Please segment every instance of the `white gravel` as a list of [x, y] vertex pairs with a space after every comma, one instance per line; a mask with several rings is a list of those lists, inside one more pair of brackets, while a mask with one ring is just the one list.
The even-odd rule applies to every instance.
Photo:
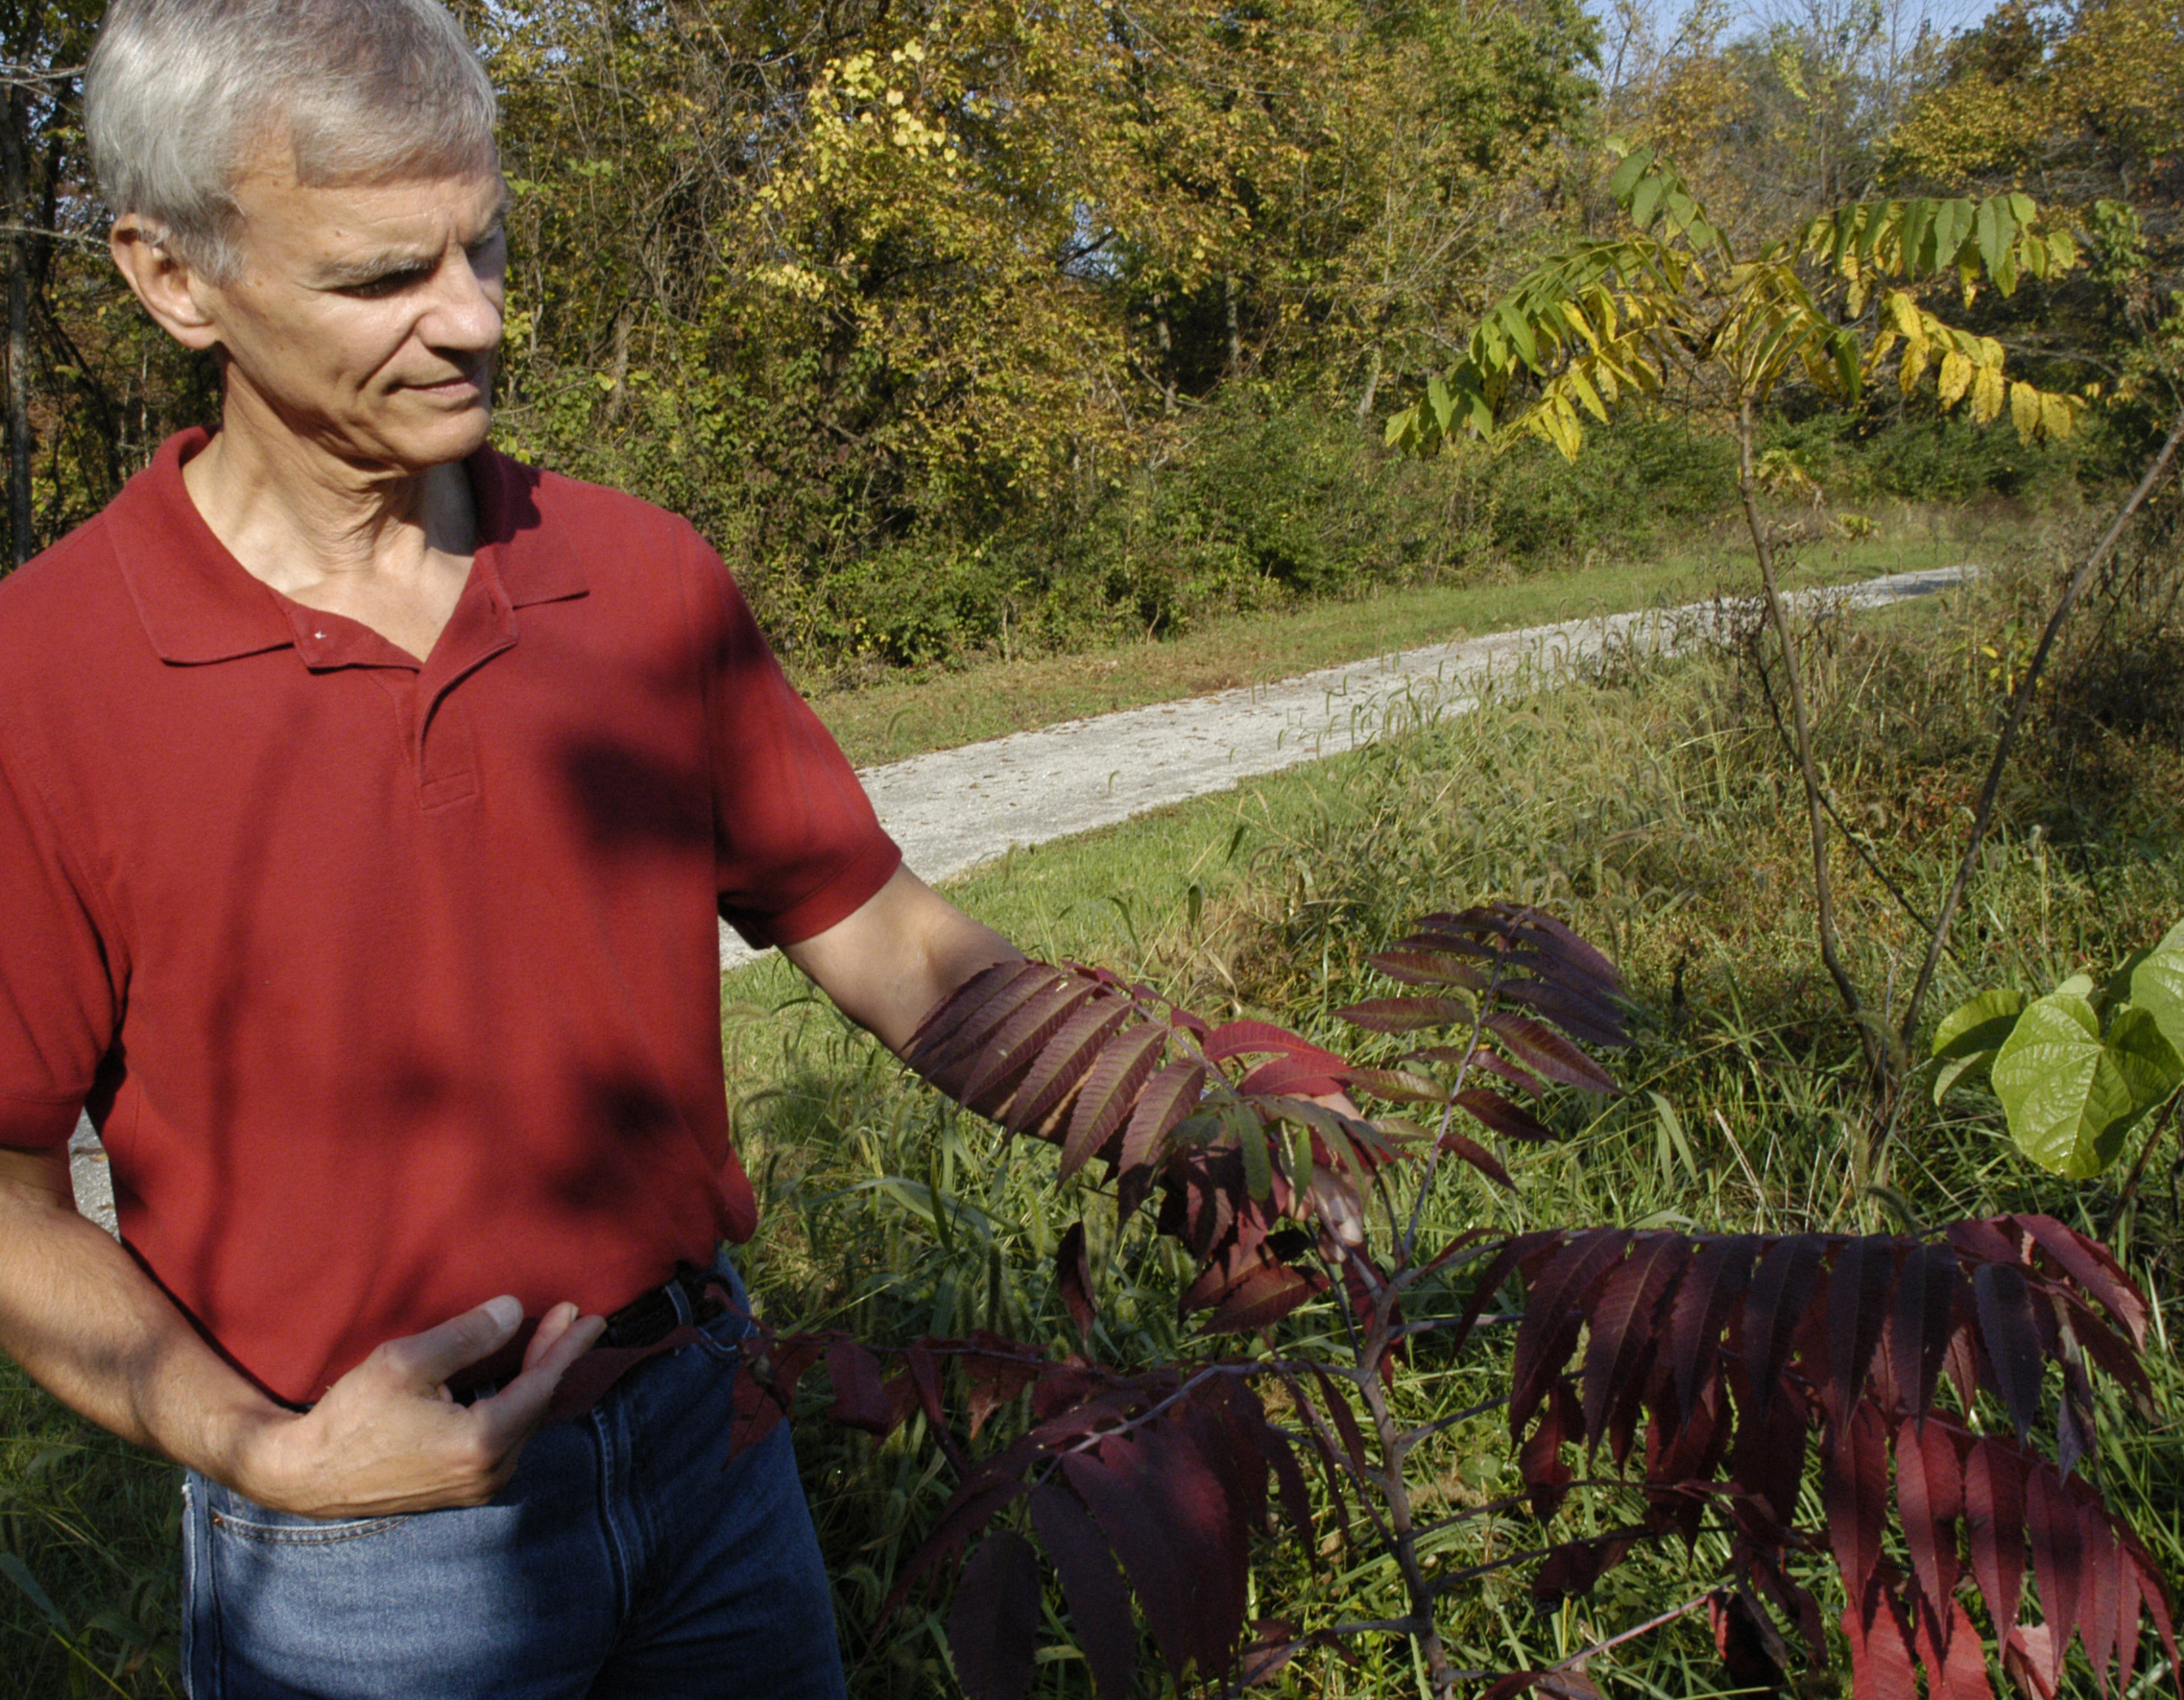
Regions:
[[[1356, 748], [1423, 718], [1469, 711], [1491, 694], [1552, 687], [1606, 655], [1672, 651], [1751, 611], [1713, 602], [1554, 623], [1388, 655], [1267, 685], [1101, 715], [860, 771], [882, 823], [903, 848], [907, 863], [928, 881], [946, 880], [1017, 847], [1039, 844], [1124, 821], [1146, 811], [1232, 787], [1246, 778]], [[1867, 609], [1939, 592], [1960, 584], [1973, 568], [1956, 566], [1893, 575], [1798, 595], [1800, 604]], [[112, 1230], [111, 1187], [104, 1156], [85, 1123], [71, 1145], [80, 1208]], [[724, 925], [720, 952], [723, 970], [751, 963], [757, 955]]]

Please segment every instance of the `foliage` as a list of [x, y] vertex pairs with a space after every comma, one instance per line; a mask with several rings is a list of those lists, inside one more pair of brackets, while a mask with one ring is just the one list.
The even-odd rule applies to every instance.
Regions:
[[2037, 1000], [2010, 989], [1982, 993], [1944, 1018], [1933, 1036], [1932, 1055], [1942, 1065], [1933, 1085], [1936, 1102], [1961, 1080], [1985, 1072], [2020, 1149], [2053, 1172], [2079, 1179], [2097, 1174], [2114, 1162], [2130, 1129], [2184, 1082], [2184, 928], [2180, 925], [2150, 949], [2136, 952], [2100, 988], [2089, 975], [2075, 975]]
[[[1990, 1692], [1978, 1627], [1956, 1592], [1969, 1568], [2007, 1671], [2028, 1691], [2052, 1695], [2074, 1635], [2100, 1675], [2130, 1680], [2144, 1615], [2174, 1661], [2168, 1599], [2150, 1554], [2075, 1472], [2097, 1445], [2089, 1358], [2145, 1401], [2146, 1302], [2106, 1251], [2044, 1214], [1960, 1223], [1946, 1239], [1546, 1230], [1495, 1240], [1476, 1230], [1435, 1248], [1419, 1237], [1424, 1200], [1444, 1156], [1514, 1185], [1487, 1141], [1553, 1139], [1530, 1108], [1555, 1087], [1603, 1092], [1614, 1085], [1576, 1042], [1627, 1045], [1621, 979], [1598, 953], [1540, 910], [1500, 903], [1428, 917], [1373, 966], [1409, 990], [1337, 1012], [1365, 1031], [1405, 1036], [1390, 1065], [1361, 1065], [1263, 1021], [1207, 1022], [1112, 975], [1025, 964], [989, 970], [929, 1016], [908, 1056], [951, 1096], [1060, 1147], [1059, 1178], [1103, 1161], [1125, 1219], [1160, 1190], [1160, 1230], [1184, 1245], [1198, 1272], [1179, 1302], [1208, 1334], [1259, 1333], [1260, 1353], [1121, 1370], [988, 1334], [913, 1343], [894, 1375], [845, 1333], [769, 1336], [748, 1412], [753, 1435], [778, 1422], [803, 1371], [826, 1357], [836, 1420], [885, 1437], [919, 1411], [959, 1473], [959, 1485], [890, 1596], [890, 1610], [970, 1543], [948, 1625], [957, 1679], [974, 1700], [1029, 1692], [1042, 1623], [1040, 1551], [1057, 1570], [1078, 1642], [1103, 1698], [1127, 1695], [1138, 1653], [1133, 1593], [1173, 1681], [1263, 1680], [1308, 1647], [1391, 1630], [1417, 1641], [1436, 1696], [1458, 1686], [1435, 1621], [1443, 1599], [1485, 1572], [1536, 1559], [1535, 1599], [1584, 1595], [1642, 1543], [1728, 1544], [1707, 1590], [1643, 1631], [1706, 1605], [1733, 1684], [1779, 1690], [1792, 1662], [1768, 1600], [1821, 1671], [1833, 1658], [1808, 1561], [1825, 1545], [1836, 1561], [1855, 1696], [1909, 1694], [1916, 1664], [1936, 1695]], [[1622, 1521], [1431, 1576], [1419, 1544], [1481, 1515], [1417, 1518], [1411, 1453], [1449, 1425], [1504, 1404], [1529, 1506], [1544, 1525], [1569, 1496], [1637, 1497]], [[1252, 1540], [1273, 1492], [1312, 1563], [1317, 1521], [1298, 1446], [1316, 1462], [1342, 1539], [1370, 1539], [1402, 1574], [1410, 1609], [1401, 1617], [1312, 1629], [1266, 1622], [1246, 1649]], [[1443, 1361], [1463, 1350], [1487, 1305], [1515, 1278], [1525, 1290], [1506, 1397], [1419, 1425], [1393, 1404], [1397, 1366], [1429, 1340]], [[1031, 1425], [999, 1451], [976, 1460], [951, 1429], [943, 1371], [958, 1364], [969, 1437], [1028, 1390]], [[1081, 1220], [1057, 1246], [1057, 1283], [1085, 1339], [1097, 1315]], [[2048, 1360], [2064, 1366], [2056, 1462], [2027, 1449]], [[1346, 1353], [1278, 1337], [1283, 1320], [1316, 1301], [1337, 1307]], [[1582, 1653], [1551, 1669], [1514, 1673], [1490, 1691], [1592, 1692]], [[1816, 1437], [1827, 1528], [1798, 1525], [1808, 1436]], [[1396, 1113], [1357, 1118], [1334, 1089], [1435, 1112], [1430, 1129]], [[1891, 1454], [1909, 1572], [1884, 1557]], [[1605, 1444], [1616, 1473], [1580, 1478], [1564, 1453]], [[1982, 1391], [2008, 1415], [2015, 1445], [1980, 1435]], [[2028, 1548], [2045, 1617], [2019, 1617]], [[1253, 1383], [1278, 1387], [1298, 1426], [1278, 1424]], [[1447, 1276], [1476, 1258], [1485, 1269], [1460, 1293]], [[1458, 1042], [1417, 1045], [1412, 1036], [1447, 1027]], [[1934, 1402], [1946, 1367], [1957, 1410]]]

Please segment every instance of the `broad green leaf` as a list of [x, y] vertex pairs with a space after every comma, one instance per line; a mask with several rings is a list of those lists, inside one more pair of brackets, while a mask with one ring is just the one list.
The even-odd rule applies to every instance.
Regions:
[[1965, 1076], [1991, 1064], [1996, 1052], [1990, 1048], [1959, 1056], [1944, 1064], [1936, 1076], [1933, 1089], [1933, 1101], [1937, 1107], [1949, 1091]]
[[2184, 1063], [2149, 1011], [2130, 1006], [2119, 1012], [2108, 1029], [2107, 1043], [2133, 1092], [2134, 1118], [2166, 1099], [2184, 1079]]
[[1965, 239], [1971, 233], [1976, 215], [1971, 203], [1960, 198], [1941, 202], [1933, 210], [1932, 219], [1933, 245], [1931, 267], [1932, 271], [1943, 271], [1957, 263]]
[[2143, 1012], [2154, 1022], [2166, 1042], [2179, 1054], [2184, 1056], [2184, 949], [2172, 946], [2178, 934], [2172, 932], [2158, 948], [2139, 962], [2131, 971], [2129, 986], [2130, 1007]]
[[2175, 951], [2184, 952], [2184, 919], [2180, 919], [2160, 941], [2155, 947], [2156, 951]]
[[1997, 1050], [2012, 1031], [2027, 1001], [2022, 993], [2012, 989], [1999, 989], [1979, 994], [1945, 1017], [1936, 1029], [1931, 1054], [1936, 1059], [1960, 1059], [1978, 1052]]
[[[2101, 1041], [2098, 1018], [2085, 996], [2058, 991], [2028, 1005], [1990, 1067], [1990, 1084], [2004, 1107], [2012, 1137], [2028, 1156], [2052, 1171], [2076, 1180], [2097, 1175], [2112, 1161], [2130, 1123], [2142, 1110], [2124, 1061]], [[2144, 1063], [2132, 1058], [2132, 1076], [2144, 1067]]]
[[2095, 989], [2095, 982], [2090, 974], [2080, 972], [2066, 978], [2053, 989], [2054, 994], [2075, 996], [2091, 999]]
[[1906, 275], [1914, 276], [1933, 268], [1932, 258], [1923, 251], [1925, 241], [1933, 227], [1935, 205], [1931, 200], [1919, 199], [1905, 204], [1900, 227], [1900, 240], [1902, 266]]
[[1649, 228], [1662, 195], [1668, 186], [1667, 177], [1656, 174], [1647, 177], [1637, 185], [1629, 204], [1629, 214], [1633, 222], [1642, 229]]
[[1436, 423], [1445, 435], [1449, 432], [1454, 409], [1454, 403], [1443, 377], [1437, 373], [1428, 378], [1428, 395]]

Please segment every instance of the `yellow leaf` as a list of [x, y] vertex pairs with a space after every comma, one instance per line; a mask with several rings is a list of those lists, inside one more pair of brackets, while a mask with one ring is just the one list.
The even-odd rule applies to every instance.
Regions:
[[2029, 442], [2036, 434], [2041, 422], [2042, 409], [2040, 393], [2032, 384], [2020, 381], [2010, 385], [2009, 400], [2013, 425], [2022, 441]]
[[1972, 362], [1960, 352], [1952, 350], [1943, 357], [1937, 384], [1938, 396], [1944, 409], [1952, 407], [1963, 396], [1972, 380], [1974, 370]]
[[1907, 347], [1901, 365], [1899, 376], [1900, 390], [1907, 396], [1912, 394], [1923, 377], [1930, 361], [1924, 347], [1915, 346]]
[[1907, 342], [1916, 347], [1923, 346], [1925, 339], [1924, 330], [1916, 304], [1906, 292], [1890, 290], [1885, 299], [1889, 315], [1897, 330]]
[[1999, 417], [2005, 399], [2005, 383], [2000, 367], [1982, 365], [1977, 369], [1972, 393], [1971, 416], [1975, 423], [1984, 424]]
[[2058, 442], [2069, 437], [2075, 425], [2076, 411], [2067, 397], [2055, 395], [2043, 395], [2041, 398], [2041, 423], [2044, 434]]

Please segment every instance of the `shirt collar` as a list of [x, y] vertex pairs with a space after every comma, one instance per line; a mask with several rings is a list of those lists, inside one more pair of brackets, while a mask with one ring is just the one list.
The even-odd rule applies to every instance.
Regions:
[[[213, 533], [187, 493], [181, 467], [210, 441], [210, 432], [197, 427], [168, 438], [146, 469], [135, 476], [107, 511], [108, 529], [122, 575], [155, 651], [167, 662], [207, 664], [297, 645], [300, 629], [293, 616], [297, 606], [247, 572]], [[487, 446], [467, 461], [476, 513], [479, 556], [488, 559], [511, 608], [587, 595], [588, 587], [581, 563], [565, 547], [542, 535], [533, 495], [539, 475]]]

